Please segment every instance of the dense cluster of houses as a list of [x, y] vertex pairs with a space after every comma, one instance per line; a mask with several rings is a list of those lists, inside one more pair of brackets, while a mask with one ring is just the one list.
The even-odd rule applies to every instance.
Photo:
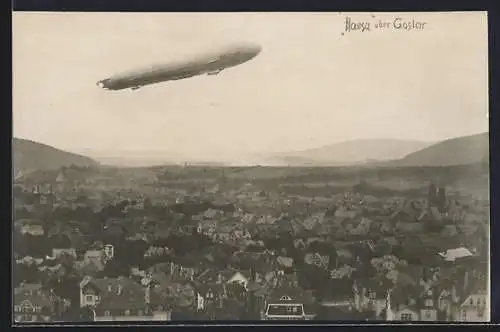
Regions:
[[[77, 301], [57, 295], [41, 280], [37, 283], [21, 280], [14, 293], [14, 319], [18, 322], [49, 321], [61, 320], [69, 307], [89, 310], [88, 319], [98, 321], [162, 321], [174, 319], [178, 312], [187, 312], [200, 319], [240, 319], [245, 316], [254, 319], [331, 319], [421, 321], [485, 321], [489, 319], [488, 255], [480, 234], [485, 232], [488, 219], [488, 202], [447, 196], [445, 189], [431, 186], [426, 199], [383, 198], [348, 192], [325, 198], [307, 198], [263, 191], [250, 184], [234, 189], [209, 188], [199, 193], [180, 195], [178, 191], [166, 191], [153, 188], [155, 196], [124, 189], [111, 205], [127, 201], [121, 209], [122, 216], [103, 219], [100, 231], [108, 237], [145, 243], [144, 259], [155, 259], [155, 263], [146, 267], [134, 266], [120, 276], [106, 275], [106, 267], [116, 261], [117, 250], [114, 245], [93, 240], [89, 222], [75, 220], [46, 222], [47, 215], [59, 209], [75, 210], [91, 206], [93, 213], [100, 211], [99, 202], [103, 196], [96, 188], [93, 192], [73, 190], [71, 194], [64, 194], [68, 179], [61, 172], [53, 183], [44, 187], [37, 185], [26, 188], [15, 198], [15, 207], [30, 218], [15, 218], [15, 232], [29, 238], [51, 238], [51, 255], [35, 257], [15, 253], [16, 264], [33, 267], [48, 278], [63, 279], [71, 269], [79, 281]], [[190, 260], [171, 260], [176, 253], [168, 244], [159, 244], [158, 240], [199, 233], [213, 243], [211, 249], [194, 253]], [[308, 270], [323, 271], [327, 277], [321, 281], [321, 287], [305, 286], [301, 280]], [[270, 238], [292, 238], [293, 248], [270, 248], [265, 245]], [[217, 264], [217, 246], [232, 249], [230, 262], [223, 267]], [[405, 255], [419, 256], [419, 262], [404, 259], [394, 251], [405, 247]], [[160, 207], [168, 210], [166, 217], [159, 217], [146, 212]], [[82, 186], [98, 186], [100, 181], [82, 181]], [[324, 243], [334, 248], [334, 252], [326, 252], [320, 248]], [[212, 200], [210, 205], [203, 205], [200, 197]]]

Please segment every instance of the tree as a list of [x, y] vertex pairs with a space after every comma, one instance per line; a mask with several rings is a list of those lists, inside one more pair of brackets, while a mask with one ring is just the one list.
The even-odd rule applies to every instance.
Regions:
[[38, 270], [35, 264], [14, 264], [13, 269], [13, 283], [15, 287], [23, 282], [30, 283], [35, 283], [39, 282], [42, 278], [41, 279], [41, 274]]
[[396, 283], [398, 276], [398, 270], [403, 267], [407, 265], [407, 261], [401, 260], [396, 257], [392, 255], [387, 255], [382, 257], [376, 258], [371, 259], [371, 265], [374, 269], [376, 273], [376, 278], [380, 278], [382, 280], [389, 280], [393, 283]]

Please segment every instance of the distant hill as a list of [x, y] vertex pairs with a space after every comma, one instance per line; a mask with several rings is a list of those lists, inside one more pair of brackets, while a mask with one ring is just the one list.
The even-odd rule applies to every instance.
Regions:
[[272, 164], [297, 165], [318, 165], [316, 166], [337, 165], [364, 164], [368, 162], [393, 160], [402, 158], [408, 154], [419, 150], [432, 144], [433, 143], [407, 140], [387, 139], [361, 139], [347, 141], [316, 148], [293, 152], [281, 153], [267, 158]]
[[68, 167], [72, 165], [81, 167], [96, 166], [100, 164], [92, 159], [84, 156], [68, 152], [40, 143], [24, 139], [13, 138], [13, 166], [14, 174], [16, 174], [20, 171], [47, 170], [54, 170], [64, 166]]
[[485, 164], [489, 163], [489, 136], [487, 132], [479, 134], [455, 138], [446, 140], [409, 154], [400, 160], [391, 161], [388, 165], [393, 166], [444, 166], [465, 165], [481, 163]]

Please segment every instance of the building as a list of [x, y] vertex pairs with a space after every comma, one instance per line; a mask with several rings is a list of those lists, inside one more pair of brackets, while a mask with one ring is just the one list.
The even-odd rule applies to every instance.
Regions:
[[271, 301], [267, 306], [263, 316], [263, 320], [304, 320], [306, 319], [304, 307], [304, 304], [299, 302], [288, 296], [285, 295], [277, 300]]
[[151, 288], [150, 283], [145, 283], [145, 286], [140, 285], [133, 280], [126, 277], [94, 279], [89, 277], [85, 277], [80, 284], [80, 308], [89, 307], [93, 312], [94, 321], [165, 321], [170, 320], [171, 312], [156, 293], [151, 292]]
[[41, 284], [28, 284], [23, 283], [14, 290], [14, 322], [48, 322], [53, 321], [63, 313], [70, 305], [69, 301], [60, 298], [49, 291], [42, 289]]
[[470, 322], [484, 322], [489, 321], [489, 314], [487, 308], [487, 300], [488, 302], [486, 291], [483, 289], [475, 289], [469, 294], [459, 306], [456, 315], [455, 321]]
[[276, 277], [277, 283], [265, 304], [264, 310], [261, 316], [263, 320], [306, 320], [307, 318], [305, 310], [306, 299], [303, 289], [302, 291], [294, 281], [280, 280], [284, 277]]

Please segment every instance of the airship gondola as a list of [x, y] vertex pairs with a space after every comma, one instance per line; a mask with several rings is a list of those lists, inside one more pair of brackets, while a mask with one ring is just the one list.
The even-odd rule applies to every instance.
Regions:
[[178, 62], [152, 66], [142, 69], [115, 75], [97, 82], [98, 86], [106, 90], [117, 90], [130, 89], [135, 90], [143, 86], [168, 81], [184, 79], [204, 74], [211, 75], [216, 75], [228, 68], [237, 66], [250, 60], [257, 56], [261, 50], [261, 46], [247, 44], [228, 47], [219, 51], [208, 54], [200, 55], [192, 59]]

